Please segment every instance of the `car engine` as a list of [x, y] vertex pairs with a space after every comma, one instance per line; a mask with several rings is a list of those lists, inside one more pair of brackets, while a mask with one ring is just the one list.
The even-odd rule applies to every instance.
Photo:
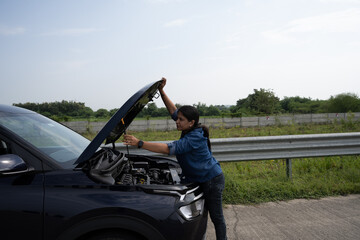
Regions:
[[94, 180], [101, 183], [116, 185], [120, 184], [129, 185], [136, 185], [141, 184], [150, 185], [154, 184], [167, 185], [171, 185], [180, 184], [180, 179], [181, 169], [177, 162], [166, 158], [138, 155], [128, 155], [111, 148], [103, 148], [90, 160], [87, 166], [83, 167], [83, 170], [87, 171], [90, 177]]

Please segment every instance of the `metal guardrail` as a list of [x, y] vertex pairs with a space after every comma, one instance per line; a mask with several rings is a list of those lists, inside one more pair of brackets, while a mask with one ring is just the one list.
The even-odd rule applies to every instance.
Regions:
[[260, 137], [250, 137], [227, 139], [215, 139], [212, 141], [213, 150], [213, 154], [217, 159], [219, 161], [241, 161], [279, 159], [300, 158], [330, 156], [351, 155], [360, 154], [360, 133], [336, 133], [332, 134], [319, 134], [297, 135], [274, 136]]
[[[303, 158], [329, 156], [356, 155], [360, 154], [360, 132], [352, 133], [313, 134], [256, 137], [229, 138], [215, 139], [211, 140], [213, 156], [221, 162], [251, 161], [260, 160], [287, 159], [287, 172], [289, 177], [291, 177], [291, 158]], [[165, 156], [140, 149], [129, 147], [130, 154], [142, 154], [156, 156]], [[120, 143], [116, 145], [117, 150], [126, 151], [126, 146]], [[171, 141], [163, 141], [163, 143], [167, 143]]]

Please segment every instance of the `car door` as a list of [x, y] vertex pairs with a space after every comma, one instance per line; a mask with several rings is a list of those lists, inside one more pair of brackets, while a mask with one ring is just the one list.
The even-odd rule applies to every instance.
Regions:
[[[0, 134], [0, 156], [3, 162], [0, 165], [4, 169], [0, 169], [0, 239], [4, 240], [11, 239], [43, 239], [43, 197], [44, 193], [43, 186], [43, 174], [41, 161], [24, 149], [19, 145]], [[4, 168], [4, 164], [8, 156], [18, 156], [26, 163], [27, 169], [26, 171], [17, 169], [12, 171]]]

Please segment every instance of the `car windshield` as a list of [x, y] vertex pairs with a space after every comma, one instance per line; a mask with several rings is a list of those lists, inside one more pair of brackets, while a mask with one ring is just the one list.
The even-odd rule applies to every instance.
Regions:
[[89, 145], [90, 141], [79, 134], [60, 124], [39, 114], [34, 114], [30, 113], [24, 114], [8, 114], [0, 114], [0, 125], [10, 130], [34, 146], [42, 152], [56, 161], [60, 165], [65, 168], [72, 168], [75, 161], [85, 149]]

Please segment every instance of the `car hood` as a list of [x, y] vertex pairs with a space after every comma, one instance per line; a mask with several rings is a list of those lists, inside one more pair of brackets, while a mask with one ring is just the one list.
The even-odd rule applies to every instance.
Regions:
[[162, 82], [162, 80], [147, 85], [141, 89], [137, 92], [131, 97], [125, 103], [112, 117], [106, 124], [102, 129], [90, 143], [84, 151], [79, 157], [75, 163], [76, 164], [82, 163], [90, 159], [104, 141], [106, 142], [104, 144], [115, 143], [125, 131], [130, 124], [137, 115], [144, 107], [150, 100], [151, 102], [157, 91], [159, 86]]

